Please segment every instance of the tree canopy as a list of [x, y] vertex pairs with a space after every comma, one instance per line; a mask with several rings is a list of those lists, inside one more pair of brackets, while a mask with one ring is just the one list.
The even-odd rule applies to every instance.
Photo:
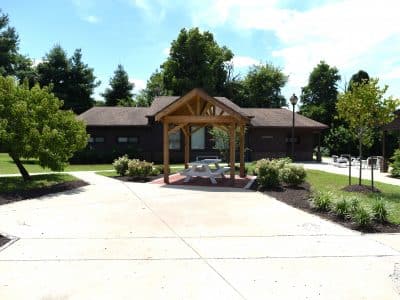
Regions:
[[0, 8], [0, 76], [14, 76], [22, 82], [24, 79], [28, 79], [32, 84], [35, 79], [36, 75], [34, 70], [32, 66], [32, 61], [26, 56], [22, 55], [18, 52], [19, 48], [19, 38], [17, 33], [14, 27], [9, 26], [9, 19], [8, 15], [2, 13]]
[[25, 181], [31, 178], [21, 162], [21, 158], [35, 158], [39, 160], [39, 164], [43, 167], [47, 167], [56, 171], [61, 171], [72, 156], [74, 152], [85, 147], [88, 139], [83, 122], [77, 120], [73, 112], [60, 110], [62, 103], [47, 87], [41, 88], [38, 84], [31, 88], [26, 84], [18, 84], [14, 78], [0, 76], [0, 142], [3, 151], [7, 152], [16, 164], [22, 175]]
[[286, 105], [286, 100], [281, 94], [281, 90], [287, 82], [288, 78], [280, 69], [268, 63], [265, 64], [253, 65], [243, 80], [243, 87], [244, 91], [243, 94], [244, 100], [242, 104], [243, 107], [277, 108], [279, 108]]
[[182, 29], [177, 38], [171, 44], [169, 57], [161, 66], [164, 84], [166, 90], [170, 90], [175, 95], [182, 95], [196, 87], [202, 88], [211, 95], [223, 95], [228, 73], [226, 64], [233, 58], [233, 52], [224, 46], [220, 47], [214, 39], [213, 34], [207, 31], [202, 33], [198, 28], [193, 28], [188, 30]]
[[[367, 82], [361, 83], [353, 83], [351, 92], [349, 89], [347, 92], [340, 94], [337, 104], [338, 117], [346, 121], [351, 131], [357, 138], [359, 142], [359, 155], [362, 160], [363, 150], [363, 146], [369, 147], [372, 145], [374, 136], [374, 129], [390, 122], [395, 117], [394, 113], [400, 102], [396, 99], [391, 98], [393, 97], [385, 98], [383, 97], [387, 90], [387, 86], [380, 88], [378, 84], [378, 79], [371, 79]], [[360, 170], [359, 183], [361, 185], [361, 172]]]
[[110, 83], [110, 88], [107, 88], [102, 95], [104, 98], [107, 106], [117, 106], [120, 102], [120, 104], [125, 103], [132, 103], [132, 99], [133, 95], [132, 91], [135, 85], [129, 81], [129, 76], [120, 63], [117, 68], [114, 72], [114, 76], [110, 80], [109, 85]]
[[92, 96], [95, 88], [101, 84], [97, 81], [92, 69], [82, 62], [82, 54], [80, 49], [76, 49], [72, 57], [68, 58], [66, 51], [60, 46], [56, 44], [43, 58], [43, 62], [37, 65], [38, 79], [41, 86], [52, 86], [52, 92], [60, 99], [64, 101], [63, 109], [72, 109], [75, 113], [80, 114], [93, 106], [94, 100]]
[[370, 78], [368, 73], [366, 71], [360, 70], [357, 73], [353, 74], [350, 80], [349, 85], [349, 90], [353, 89], [352, 88], [352, 85], [356, 83], [359, 84], [368, 83]]
[[136, 105], [139, 106], [143, 107], [150, 106], [155, 97], [160, 96], [164, 96], [171, 95], [171, 92], [167, 90], [166, 89], [164, 85], [163, 76], [163, 72], [156, 70], [150, 77], [147, 81], [146, 88], [141, 91], [137, 96], [135, 99], [136, 101]]
[[309, 76], [308, 85], [302, 88], [301, 99], [302, 105], [300, 108], [300, 113], [315, 120], [331, 126], [334, 120], [334, 116], [336, 115], [336, 105], [338, 93], [337, 83], [341, 80], [337, 67], [331, 67], [322, 60], [313, 70]]

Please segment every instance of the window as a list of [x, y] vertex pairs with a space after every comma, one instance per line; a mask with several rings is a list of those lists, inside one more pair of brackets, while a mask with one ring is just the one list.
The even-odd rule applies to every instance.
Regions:
[[169, 149], [174, 150], [180, 150], [181, 146], [180, 148], [180, 132], [178, 132], [180, 131], [169, 134]]
[[192, 127], [191, 129], [192, 133], [191, 138], [191, 149], [198, 150], [206, 149], [205, 148], [205, 127], [200, 128], [196, 127]]
[[[294, 140], [293, 140], [295, 144], [299, 144], [300, 142], [300, 137], [296, 136], [298, 137], [294, 137]], [[292, 143], [292, 139], [291, 137], [287, 137], [286, 139], [286, 143]]]
[[134, 144], [138, 143], [138, 137], [128, 137], [124, 136], [126, 137], [117, 137], [117, 142], [120, 143], [125, 143]]
[[90, 144], [97, 143], [104, 143], [105, 139], [104, 137], [89, 137], [89, 142]]

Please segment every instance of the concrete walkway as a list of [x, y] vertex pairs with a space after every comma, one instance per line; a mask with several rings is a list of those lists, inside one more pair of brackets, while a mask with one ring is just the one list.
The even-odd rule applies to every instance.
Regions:
[[363, 235], [288, 206], [260, 193], [238, 189], [218, 188], [169, 187], [153, 184], [125, 183], [88, 172], [76, 172], [75, 176], [90, 182], [90, 186], [56, 195], [0, 206], [0, 231], [20, 238], [0, 252], [0, 299], [353, 299], [399, 299], [400, 283], [400, 235]]

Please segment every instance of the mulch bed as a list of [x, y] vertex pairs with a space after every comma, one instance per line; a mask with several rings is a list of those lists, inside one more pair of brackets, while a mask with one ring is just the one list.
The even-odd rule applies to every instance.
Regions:
[[369, 193], [373, 192], [375, 193], [379, 193], [382, 192], [378, 189], [374, 187], [374, 189], [373, 191], [371, 186], [361, 185], [351, 185], [343, 188], [342, 190], [349, 192]]
[[310, 186], [307, 182], [297, 187], [284, 186], [274, 189], [260, 190], [256, 181], [251, 185], [251, 189], [260, 191], [276, 199], [296, 208], [302, 209], [302, 210], [316, 215], [339, 224], [345, 227], [362, 232], [369, 233], [395, 233], [400, 232], [400, 225], [388, 223], [382, 224], [374, 222], [371, 228], [360, 228], [355, 223], [350, 220], [340, 218], [332, 212], [322, 212], [315, 209], [312, 205], [310, 198], [311, 197]]
[[126, 182], [136, 182], [145, 183], [150, 182], [154, 180], [156, 180], [162, 177], [162, 175], [157, 175], [159, 176], [151, 176], [144, 178], [137, 178], [129, 176], [114, 176], [111, 178]]
[[36, 198], [47, 195], [66, 191], [71, 190], [88, 185], [88, 183], [82, 180], [77, 180], [73, 181], [65, 182], [45, 187], [30, 189], [30, 190], [14, 192], [0, 193], [0, 205], [11, 203], [32, 198]]
[[1, 235], [0, 236], [0, 247], [4, 245], [5, 244], [11, 240]]

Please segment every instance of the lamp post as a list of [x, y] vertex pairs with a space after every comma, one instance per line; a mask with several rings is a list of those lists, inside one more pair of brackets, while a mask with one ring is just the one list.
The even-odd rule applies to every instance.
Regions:
[[290, 101], [293, 107], [293, 113], [292, 126], [291, 143], [291, 154], [293, 162], [295, 160], [294, 151], [294, 137], [295, 119], [295, 105], [297, 104], [298, 100], [297, 96], [294, 94], [290, 97]]

